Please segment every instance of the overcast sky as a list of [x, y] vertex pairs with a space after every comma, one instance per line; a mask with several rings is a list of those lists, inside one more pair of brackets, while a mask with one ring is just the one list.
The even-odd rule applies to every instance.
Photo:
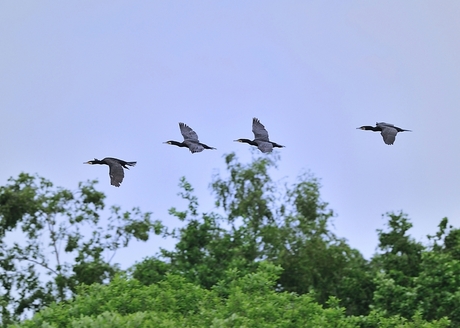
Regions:
[[[59, 186], [75, 190], [80, 181], [99, 179], [98, 189], [107, 194], [107, 205], [117, 204], [128, 210], [136, 205], [172, 227], [178, 222], [166, 212], [171, 206], [182, 208], [187, 204], [177, 197], [179, 177], [184, 176], [194, 185], [203, 212], [213, 211], [213, 198], [208, 187], [215, 172], [225, 173], [223, 154], [234, 152], [246, 164], [253, 156], [249, 145], [232, 142], [238, 138], [252, 138], [251, 125], [252, 117], [258, 117], [266, 127], [272, 140], [288, 147], [276, 151], [281, 157], [275, 177], [294, 182], [297, 175], [309, 169], [322, 182], [321, 196], [336, 213], [333, 231], [370, 258], [378, 243], [376, 230], [385, 227], [384, 212], [404, 210], [415, 224], [410, 234], [419, 241], [434, 233], [441, 218], [447, 217], [456, 228], [460, 223], [459, 191], [460, 187], [459, 125], [460, 111], [460, 2], [453, 1], [51, 1], [4, 1], [0, 3], [0, 135], [2, 154], [1, 184], [23, 172], [39, 174]], [[120, 189], [110, 186], [107, 167], [83, 165], [84, 161], [108, 156], [139, 163], [128, 172]], [[192, 155], [188, 150], [163, 144], [167, 140], [182, 140], [177, 122], [185, 122], [197, 132], [201, 141], [218, 149]], [[157, 251], [158, 246], [172, 246], [157, 236], [148, 242], [119, 253], [115, 259], [125, 267]], [[372, 125], [382, 120], [413, 131], [398, 134], [394, 146], [385, 145], [379, 133], [357, 130], [360, 125]]]

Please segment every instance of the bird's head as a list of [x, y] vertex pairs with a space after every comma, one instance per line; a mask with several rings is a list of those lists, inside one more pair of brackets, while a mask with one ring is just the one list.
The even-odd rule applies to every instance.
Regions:
[[233, 140], [236, 142], [245, 143], [255, 146], [257, 146], [257, 143], [255, 141], [247, 139], [242, 138], [242, 139]]
[[366, 130], [372, 130], [375, 128], [371, 126], [360, 126], [362, 127], [358, 127], [357, 129]]
[[93, 165], [99, 163], [97, 162], [101, 162], [99, 160], [95, 158], [96, 159], [92, 160], [82, 163], [84, 164], [88, 164]]
[[187, 145], [181, 142], [176, 141], [172, 140], [170, 140], [163, 143], [171, 145], [173, 145], [181, 147], [187, 147]]

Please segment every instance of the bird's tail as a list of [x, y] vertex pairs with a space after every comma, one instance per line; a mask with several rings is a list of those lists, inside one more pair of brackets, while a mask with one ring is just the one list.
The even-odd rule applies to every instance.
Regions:
[[212, 147], [202, 143], [199, 144], [204, 147], [206, 149], [214, 150], [217, 148]]
[[272, 142], [270, 143], [274, 146], [272, 147], [284, 148], [285, 146], [278, 144], [274, 142]]
[[137, 162], [127, 162], [124, 164], [131, 166], [135, 166]]

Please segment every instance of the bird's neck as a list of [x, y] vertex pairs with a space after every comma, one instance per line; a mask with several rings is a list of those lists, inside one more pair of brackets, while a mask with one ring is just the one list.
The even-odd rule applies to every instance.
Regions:
[[377, 126], [376, 127], [370, 126], [364, 126], [364, 128], [363, 126], [364, 130], [379, 131], [381, 131], [381, 128]]
[[247, 143], [254, 146], [258, 146], [257, 143], [252, 140], [246, 139], [240, 139], [241, 142], [246, 143]]
[[169, 142], [173, 145], [181, 147], [187, 147], [187, 145], [182, 142], [174, 141]]

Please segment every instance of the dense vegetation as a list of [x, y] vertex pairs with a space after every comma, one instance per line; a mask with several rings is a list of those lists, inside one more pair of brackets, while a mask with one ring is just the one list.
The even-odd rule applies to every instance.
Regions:
[[[430, 244], [426, 245], [416, 241], [407, 234], [412, 225], [405, 213], [388, 213], [387, 228], [378, 231], [379, 251], [371, 260], [364, 259], [358, 250], [351, 248], [344, 239], [337, 236], [329, 229], [333, 212], [321, 198], [319, 181], [310, 174], [302, 174], [290, 185], [272, 180], [269, 173], [277, 165], [274, 157], [257, 158], [248, 164], [239, 163], [234, 154], [226, 156], [227, 176], [215, 175], [211, 184], [216, 204], [216, 212], [200, 213], [198, 200], [185, 177], [180, 181], [181, 197], [189, 203], [185, 210], [171, 208], [170, 213], [185, 223], [180, 229], [169, 230], [138, 209], [123, 212], [117, 207], [104, 211], [104, 195], [96, 190], [94, 182], [80, 184], [77, 192], [57, 188], [42, 178], [22, 174], [0, 189], [0, 236], [2, 240], [0, 255], [1, 307], [2, 323], [20, 327], [360, 327], [457, 327], [460, 323], [460, 230], [449, 226], [447, 219], [440, 220], [439, 231], [429, 237]], [[154, 233], [177, 240], [173, 251], [164, 250], [138, 263], [124, 273], [111, 259], [118, 248], [128, 246], [131, 239], [146, 240]], [[13, 323], [32, 312], [37, 313], [29, 320]]]

